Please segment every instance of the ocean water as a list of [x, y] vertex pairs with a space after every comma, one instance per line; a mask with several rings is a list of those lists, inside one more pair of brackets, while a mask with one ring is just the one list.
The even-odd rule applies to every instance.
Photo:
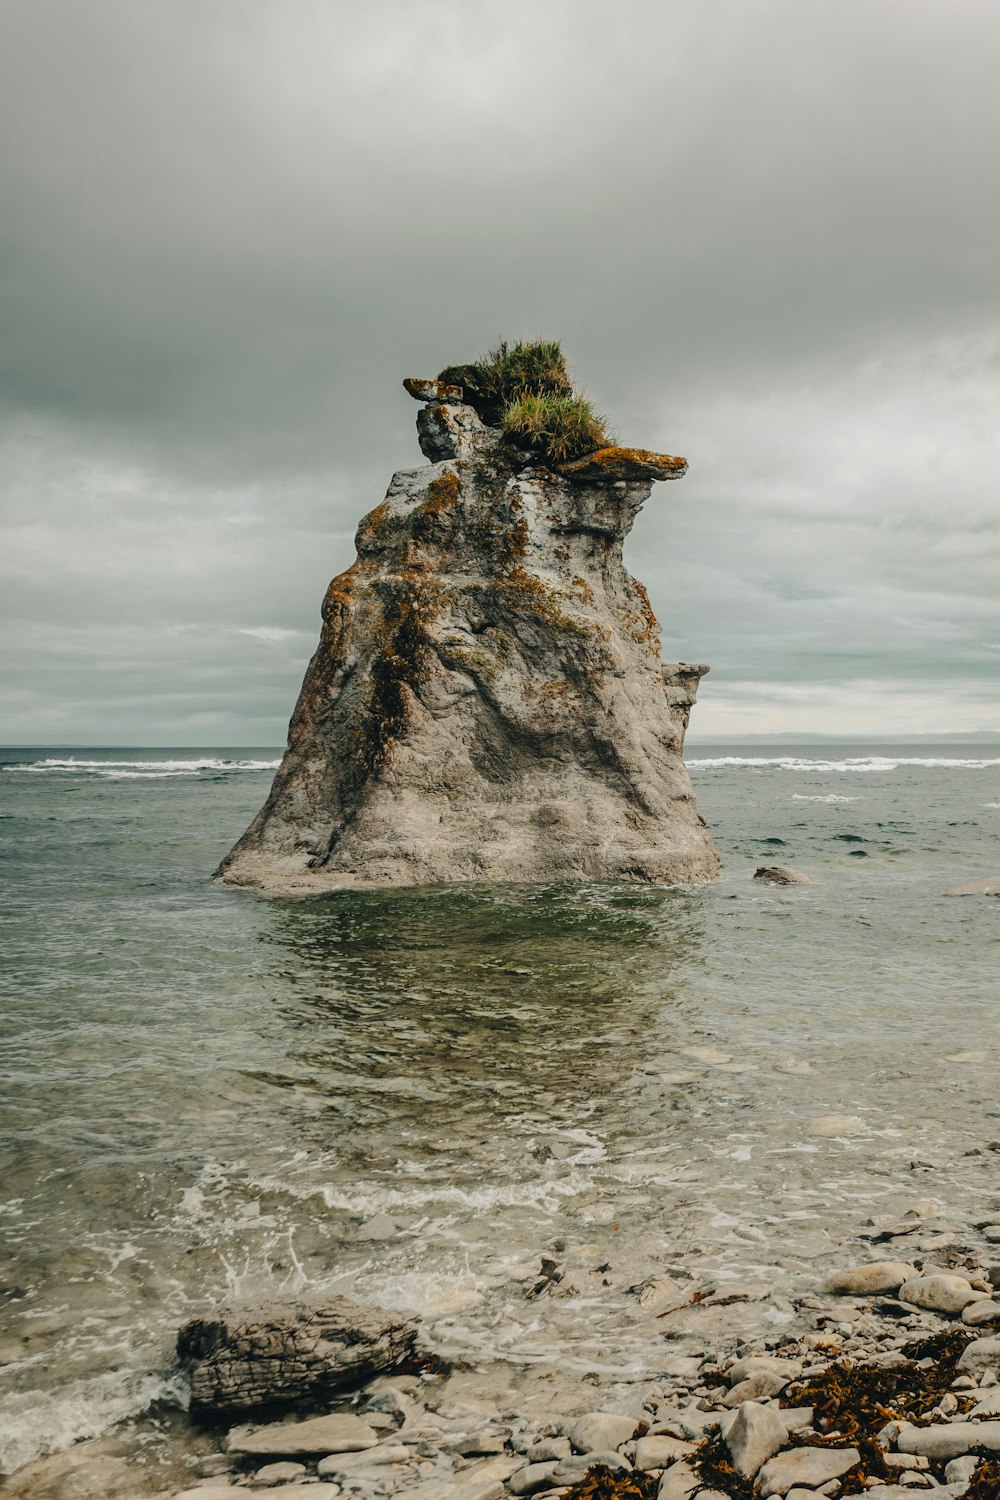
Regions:
[[[711, 887], [462, 887], [270, 901], [211, 885], [210, 872], [266, 796], [276, 750], [17, 750], [0, 755], [3, 1004], [0, 1013], [0, 1471], [127, 1419], [138, 1427], [185, 1401], [170, 1358], [177, 1325], [223, 1298], [325, 1288], [414, 1311], [429, 1345], [451, 1358], [571, 1371], [596, 1383], [636, 1378], [662, 1358], [664, 1327], [636, 1315], [628, 1288], [654, 1272], [692, 1266], [715, 1283], [809, 1286], [871, 1218], [900, 1212], [917, 1196], [964, 1223], [1000, 1212], [998, 1052], [1000, 901], [944, 899], [948, 886], [1000, 871], [1000, 752], [995, 743], [952, 750], [916, 746], [690, 750], [688, 765], [724, 862], [724, 879]], [[573, 1300], [525, 1296], [540, 1254], [552, 1252], [609, 1271]], [[808, 871], [812, 884], [786, 890], [752, 884], [758, 863], [788, 863]]]

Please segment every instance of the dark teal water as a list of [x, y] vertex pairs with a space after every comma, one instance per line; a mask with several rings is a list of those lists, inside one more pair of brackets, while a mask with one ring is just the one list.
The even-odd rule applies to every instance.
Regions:
[[[268, 902], [211, 885], [210, 873], [265, 796], [277, 751], [8, 751], [0, 759], [4, 973], [0, 1036], [0, 1295], [0, 1470], [162, 1400], [184, 1400], [169, 1364], [173, 1334], [182, 1318], [224, 1296], [326, 1287], [416, 1310], [434, 1347], [473, 1359], [495, 1355], [609, 1374], [650, 1364], [649, 1329], [616, 1315], [613, 1302], [585, 1317], [525, 1301], [520, 1275], [553, 1243], [603, 1242], [636, 1274], [694, 1257], [722, 1279], [822, 1266], [845, 1231], [918, 1191], [958, 1216], [1000, 1208], [998, 1155], [980, 1149], [999, 1134], [1000, 901], [944, 899], [948, 886], [1000, 871], [1000, 755], [995, 747], [692, 751], [691, 773], [726, 866], [715, 887], [454, 888]], [[795, 864], [813, 877], [810, 887], [776, 891], [749, 880], [760, 862]], [[853, 1116], [841, 1134], [815, 1134], [817, 1116]]]

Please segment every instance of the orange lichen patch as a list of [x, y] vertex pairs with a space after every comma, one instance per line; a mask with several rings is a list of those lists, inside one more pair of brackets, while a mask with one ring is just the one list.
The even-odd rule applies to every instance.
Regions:
[[593, 590], [585, 578], [581, 575], [576, 575], [573, 580], [574, 589], [577, 595], [587, 604], [593, 605], [595, 601], [595, 596]]
[[411, 377], [403, 380], [404, 389], [416, 400], [424, 402], [442, 402], [461, 403], [463, 399], [463, 390], [460, 385], [450, 384], [438, 379], [430, 379]]
[[324, 599], [321, 612], [324, 620], [328, 620], [337, 609], [347, 609], [354, 602], [359, 582], [359, 564], [357, 559], [350, 567], [331, 581]]
[[532, 615], [557, 629], [577, 635], [587, 635], [587, 630], [583, 624], [564, 612], [560, 606], [560, 596], [537, 577], [519, 565], [514, 565], [503, 579], [498, 580], [497, 586], [508, 608], [516, 612]]
[[688, 468], [686, 459], [646, 450], [609, 446], [577, 459], [557, 465], [556, 472], [563, 475], [593, 478], [602, 477], [615, 480], [643, 479], [664, 480], [681, 477]]
[[652, 646], [658, 653], [660, 634], [660, 626], [651, 605], [646, 587], [636, 580], [632, 580], [633, 592], [637, 599], [638, 608], [635, 612], [629, 611], [626, 616], [627, 626], [632, 639], [638, 643]]
[[356, 535], [356, 544], [359, 551], [376, 549], [387, 544], [395, 525], [398, 525], [398, 518], [394, 516], [388, 501], [384, 500], [362, 519]]
[[452, 470], [447, 470], [433, 480], [428, 486], [427, 497], [418, 508], [418, 514], [434, 516], [456, 505], [459, 499], [460, 487], [457, 474]]

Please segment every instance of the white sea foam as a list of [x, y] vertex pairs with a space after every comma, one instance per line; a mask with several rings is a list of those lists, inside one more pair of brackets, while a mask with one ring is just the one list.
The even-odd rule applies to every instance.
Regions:
[[63, 1450], [75, 1442], [103, 1435], [115, 1424], [148, 1408], [160, 1399], [184, 1407], [189, 1396], [184, 1381], [177, 1375], [166, 1378], [154, 1372], [140, 1371], [125, 1374], [117, 1371], [83, 1379], [57, 1393], [39, 1388], [5, 1396], [0, 1407], [0, 1472], [10, 1472], [41, 1454]]
[[798, 800], [831, 804], [836, 803], [850, 803], [862, 799], [858, 797], [835, 794], [804, 794], [796, 793], [792, 795], [792, 800]]
[[802, 758], [798, 756], [758, 757], [728, 756], [687, 760], [690, 769], [719, 769], [741, 767], [760, 769], [772, 767], [785, 771], [806, 772], [871, 773], [890, 772], [902, 767], [982, 770], [1000, 767], [1000, 758], [981, 759], [934, 757], [886, 757], [873, 755], [839, 760]]
[[73, 774], [94, 776], [112, 780], [135, 779], [156, 779], [197, 776], [203, 773], [227, 773], [254, 772], [277, 769], [281, 760], [228, 759], [215, 757], [151, 760], [98, 760], [73, 757], [57, 758], [51, 757], [28, 763], [9, 764], [3, 769], [34, 774]]

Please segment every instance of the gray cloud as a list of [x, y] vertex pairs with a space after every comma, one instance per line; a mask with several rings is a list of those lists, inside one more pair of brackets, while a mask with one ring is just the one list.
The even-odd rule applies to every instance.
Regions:
[[554, 332], [624, 439], [686, 454], [691, 474], [653, 497], [628, 553], [664, 621], [666, 654], [713, 661], [697, 720], [702, 733], [795, 729], [870, 731], [995, 728], [1000, 198], [991, 189], [1000, 111], [994, 77], [1000, 13], [990, 0], [843, 0], [831, 7], [786, 0], [568, 0], [435, 3], [245, 0], [8, 0], [0, 18], [0, 154], [5, 208], [0, 475], [9, 530], [2, 571], [9, 661], [2, 738], [258, 743], [279, 740], [314, 636], [324, 582], [350, 560], [355, 521], [380, 498], [391, 469], [419, 461], [400, 379], [476, 353], [503, 334]]

